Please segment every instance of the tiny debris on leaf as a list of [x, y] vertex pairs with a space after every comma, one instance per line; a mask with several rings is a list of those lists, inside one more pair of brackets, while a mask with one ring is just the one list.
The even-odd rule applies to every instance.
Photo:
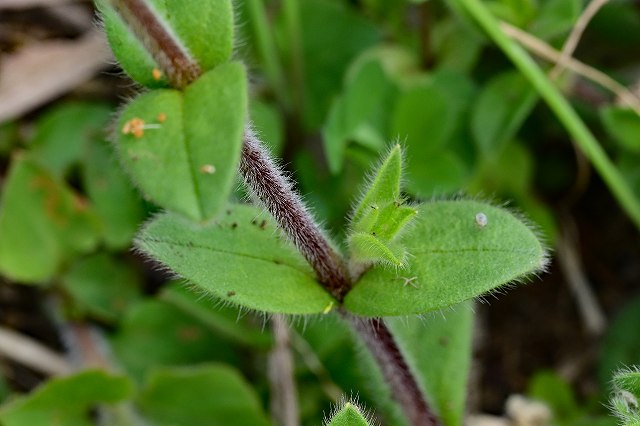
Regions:
[[214, 174], [216, 170], [215, 166], [214, 166], [210, 164], [204, 164], [206, 165], [202, 165], [200, 169], [201, 172], [207, 174]]
[[475, 222], [478, 227], [483, 228], [488, 225], [488, 219], [485, 213], [480, 212], [475, 215]]
[[162, 71], [157, 68], [154, 68], [152, 71], [152, 76], [154, 80], [158, 81], [162, 78], [163, 74]]

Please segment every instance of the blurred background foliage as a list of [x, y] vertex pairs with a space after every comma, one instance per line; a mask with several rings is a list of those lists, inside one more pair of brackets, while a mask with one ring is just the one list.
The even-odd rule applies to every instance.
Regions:
[[[640, 272], [638, 231], [620, 208], [607, 187], [530, 84], [501, 53], [456, 0], [245, 0], [234, 1], [237, 22], [236, 55], [249, 66], [252, 92], [251, 119], [256, 130], [294, 178], [314, 212], [332, 234], [341, 237], [352, 202], [365, 175], [391, 142], [399, 141], [407, 151], [405, 195], [410, 200], [463, 196], [507, 202], [537, 225], [556, 255], [549, 272], [534, 283], [475, 307], [475, 326], [459, 312], [443, 314], [475, 336], [466, 412], [500, 414], [509, 394], [521, 393], [549, 404], [557, 425], [616, 424], [603, 407], [613, 369], [640, 362]], [[1, 340], [0, 421], [9, 425], [45, 424], [52, 411], [63, 424], [124, 424], [142, 418], [162, 424], [269, 424], [268, 358], [273, 347], [268, 318], [224, 306], [195, 294], [131, 250], [136, 229], [158, 209], [140, 197], [120, 168], [108, 141], [115, 112], [137, 90], [117, 69], [99, 57], [100, 70], [70, 84], [54, 73], [46, 77], [63, 88], [54, 95], [44, 95], [26, 109], [12, 104], [15, 90], [28, 91], [33, 71], [15, 59], [27, 49], [36, 49], [54, 41], [73, 47], [91, 32], [92, 6], [87, 2], [44, 2], [0, 4], [0, 45], [5, 61], [0, 64], [0, 103], [4, 104], [0, 127], [0, 306]], [[356, 394], [390, 424], [398, 424], [366, 357], [344, 324], [331, 318], [298, 318], [290, 329], [302, 425], [318, 425], [340, 394]], [[640, 197], [640, 117], [637, 109], [603, 86], [568, 69], [553, 80], [595, 135], [633, 191]], [[630, 0], [612, 0], [603, 5], [583, 33], [574, 56], [619, 82], [638, 101], [640, 90], [640, 3]], [[535, 44], [560, 50], [587, 4], [579, 0], [495, 0], [484, 2], [497, 18], [535, 37]], [[60, 362], [49, 368], [24, 362], [6, 349], [18, 331], [54, 351]], [[103, 367], [114, 373], [90, 371], [48, 380], [72, 367]], [[415, 364], [426, 363], [434, 356], [427, 346], [414, 350]], [[393, 326], [419, 333], [420, 325], [408, 320]], [[73, 63], [77, 59], [70, 50], [50, 60]], [[537, 58], [544, 71], [551, 71], [555, 63]], [[447, 419], [447, 424], [460, 424], [460, 412]], [[98, 413], [87, 409], [98, 403], [109, 403]], [[21, 65], [23, 79], [14, 78]], [[468, 363], [466, 355], [456, 365]]]

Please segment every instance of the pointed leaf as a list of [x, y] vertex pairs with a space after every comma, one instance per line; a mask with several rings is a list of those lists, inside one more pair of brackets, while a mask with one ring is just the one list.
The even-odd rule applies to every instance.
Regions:
[[45, 281], [53, 277], [64, 261], [68, 260], [75, 255], [93, 250], [98, 241], [98, 222], [86, 203], [64, 183], [54, 177], [46, 170], [24, 154], [20, 154], [14, 157], [4, 188], [0, 205], [0, 272], [14, 280], [32, 283]]
[[385, 205], [390, 202], [398, 200], [400, 193], [400, 187], [402, 175], [402, 149], [397, 143], [390, 151], [377, 170], [373, 179], [354, 211], [352, 222], [356, 227], [358, 222], [367, 211], [373, 206]]
[[364, 263], [379, 263], [388, 264], [397, 268], [403, 268], [405, 265], [404, 261], [405, 255], [404, 251], [402, 247], [382, 240], [368, 233], [355, 233], [349, 236], [348, 242], [351, 256], [351, 260]]
[[211, 364], [177, 368], [164, 368], [153, 371], [136, 401], [144, 416], [158, 424], [209, 425], [266, 426], [270, 424], [260, 404], [260, 400], [253, 389], [237, 371], [225, 365]]
[[[422, 205], [418, 210], [418, 214], [411, 232], [401, 239], [409, 255], [408, 268], [399, 272], [376, 266], [367, 272], [347, 295], [344, 302], [346, 308], [357, 314], [369, 316], [404, 315], [424, 313], [456, 304], [468, 299], [480, 296], [512, 281], [522, 279], [542, 269], [546, 263], [545, 251], [535, 234], [530, 228], [506, 210], [477, 201], [442, 201]], [[483, 214], [486, 218], [479, 220], [479, 214]]]
[[27, 396], [16, 399], [0, 407], [0, 423], [7, 426], [53, 425], [51, 424], [86, 426], [95, 424], [90, 411], [96, 404], [103, 403], [112, 404], [127, 398], [133, 393], [133, 386], [128, 378], [121, 376], [114, 376], [98, 370], [88, 370], [71, 376], [51, 379]]
[[376, 224], [373, 228], [373, 231], [377, 237], [384, 241], [390, 241], [396, 238], [409, 222], [414, 218], [418, 211], [413, 207], [401, 205], [400, 202], [395, 201], [382, 208], [381, 208], [378, 220]]
[[118, 149], [125, 166], [145, 195], [163, 207], [181, 213], [194, 220], [208, 220], [220, 211], [230, 192], [239, 161], [243, 134], [247, 113], [246, 76], [243, 65], [233, 62], [218, 67], [204, 75], [182, 93], [174, 90], [155, 90], [139, 97], [123, 111], [118, 124]]
[[370, 424], [363, 415], [358, 407], [348, 401], [342, 408], [335, 413], [331, 419], [327, 424], [327, 426], [369, 426]]
[[213, 295], [220, 300], [253, 309], [270, 312], [297, 314], [321, 313], [335, 301], [316, 281], [312, 269], [290, 243], [279, 236], [274, 222], [261, 213], [259, 209], [244, 205], [234, 205], [215, 222], [202, 226], [190, 223], [175, 215], [167, 214], [159, 216], [144, 228], [137, 240], [137, 245], [145, 252], [195, 284], [197, 288]]

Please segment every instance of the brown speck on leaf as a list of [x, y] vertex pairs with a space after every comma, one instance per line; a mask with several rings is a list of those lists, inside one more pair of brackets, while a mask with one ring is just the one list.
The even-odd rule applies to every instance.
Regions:
[[279, 265], [283, 264], [282, 263], [279, 259], [275, 259], [273, 260], [274, 264]]
[[268, 224], [267, 220], [262, 220], [260, 224], [260, 229], [264, 230], [264, 228], [265, 230]]
[[232, 297], [236, 295], [236, 292], [234, 291], [231, 291], [227, 292], [227, 295], [228, 297]]
[[233, 229], [237, 228], [238, 224], [235, 222], [234, 221], [231, 225], [231, 229]]
[[446, 336], [442, 336], [438, 339], [438, 343], [442, 346], [444, 347], [448, 346], [449, 342], [449, 340]]

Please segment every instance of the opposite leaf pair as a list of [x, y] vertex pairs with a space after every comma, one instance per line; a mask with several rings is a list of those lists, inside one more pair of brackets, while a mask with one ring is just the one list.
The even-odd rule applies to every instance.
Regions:
[[[383, 162], [353, 214], [351, 231], [347, 238], [351, 267], [365, 271], [344, 298], [343, 307], [358, 315], [377, 316], [420, 314], [450, 306], [481, 295], [509, 282], [520, 279], [544, 267], [546, 260], [545, 251], [532, 230], [506, 210], [477, 201], [463, 200], [429, 202], [413, 207], [402, 205], [400, 190], [402, 163], [402, 150], [396, 145]], [[204, 225], [193, 223], [173, 213], [165, 213], [146, 226], [136, 241], [141, 249], [217, 299], [260, 311], [290, 314], [326, 313], [340, 304], [316, 281], [313, 271], [294, 247], [277, 232], [273, 221], [255, 208], [245, 205], [233, 205], [211, 223]], [[477, 223], [478, 214], [486, 221], [482, 226]], [[402, 232], [410, 224], [411, 232]]]

